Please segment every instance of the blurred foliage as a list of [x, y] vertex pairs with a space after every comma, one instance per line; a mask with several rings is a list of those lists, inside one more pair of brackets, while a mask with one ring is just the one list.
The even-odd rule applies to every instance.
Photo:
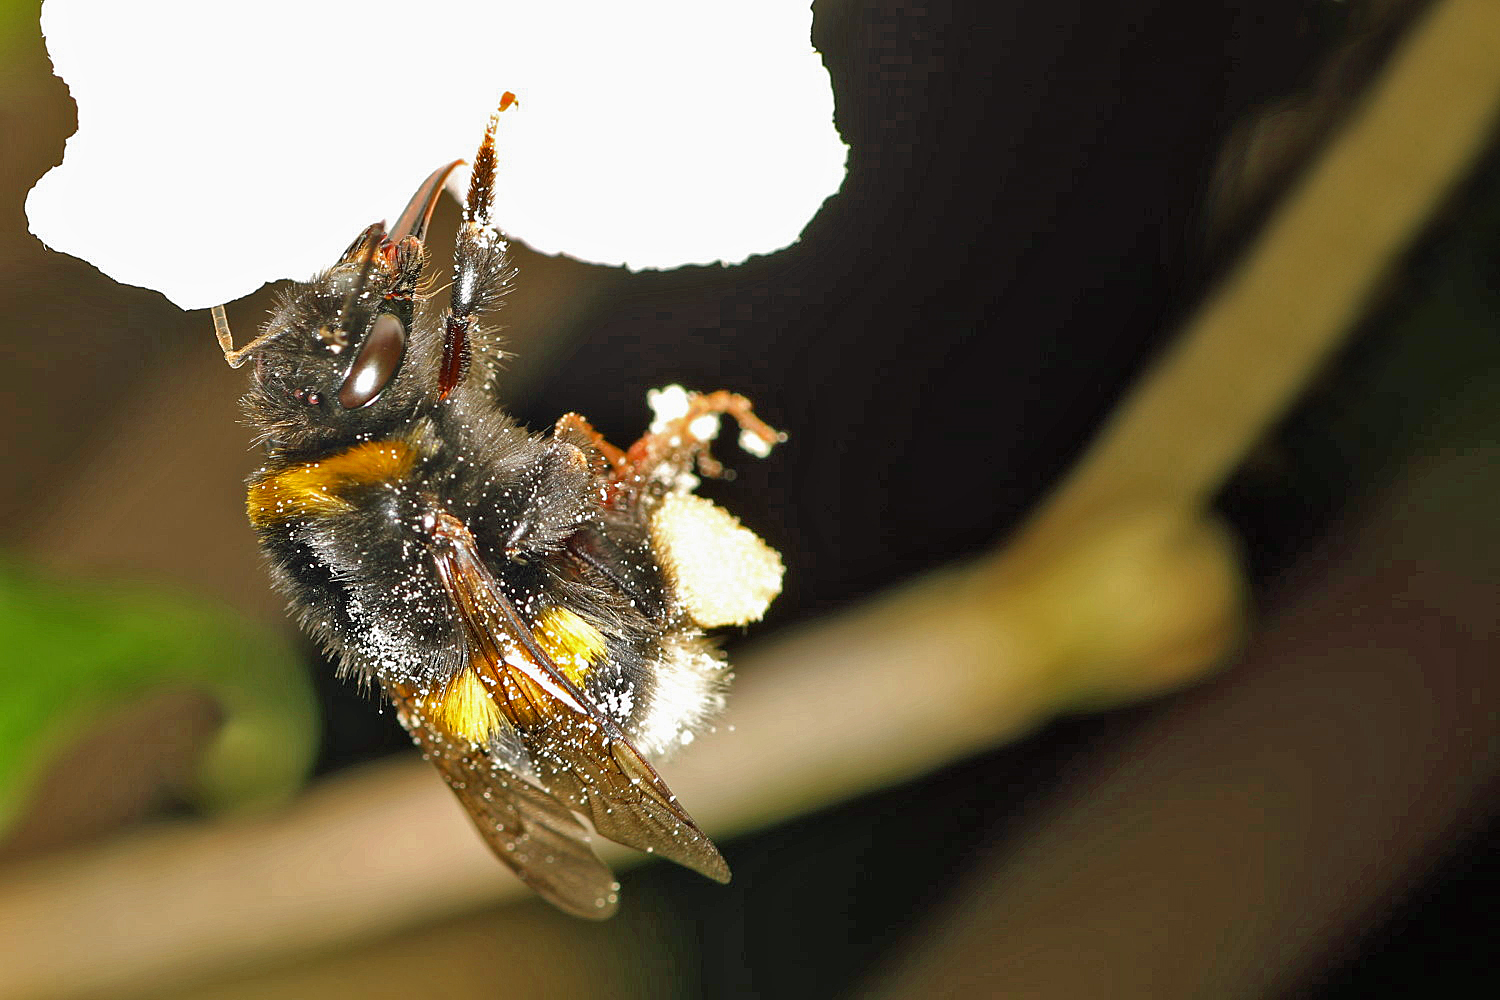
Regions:
[[301, 786], [317, 747], [316, 706], [300, 657], [276, 634], [253, 628], [230, 613], [142, 586], [90, 586], [48, 580], [0, 561], [0, 674], [6, 678], [6, 697], [0, 700], [0, 834], [12, 827], [48, 765], [105, 718], [162, 691], [197, 691], [209, 694], [221, 709], [223, 724], [197, 768], [191, 793], [196, 803], [210, 810], [250, 807], [283, 798]]
[[1500, 156], [1491, 154], [1436, 222], [1432, 235], [1406, 259], [1356, 337], [1226, 492], [1221, 504], [1242, 534], [1257, 580], [1274, 581], [1347, 509], [1357, 510], [1383, 487], [1420, 465], [1428, 471], [1446, 464], [1450, 471], [1414, 478], [1424, 493], [1410, 502], [1445, 515], [1423, 523], [1423, 536], [1400, 541], [1405, 556], [1418, 549], [1482, 576], [1500, 564], [1495, 536], [1476, 535], [1471, 527], [1489, 522], [1498, 465], [1447, 461], [1472, 452], [1494, 452], [1500, 440], [1500, 287], [1494, 278], [1500, 257]]
[[9, 49], [13, 44], [23, 41], [36, 32], [39, 3], [23, 0], [0, 0], [0, 52]]

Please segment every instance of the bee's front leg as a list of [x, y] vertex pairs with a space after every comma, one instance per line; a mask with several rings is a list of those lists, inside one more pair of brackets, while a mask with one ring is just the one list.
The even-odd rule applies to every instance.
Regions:
[[472, 335], [479, 313], [493, 305], [508, 284], [508, 244], [490, 219], [496, 171], [495, 136], [499, 114], [515, 103], [515, 95], [507, 91], [489, 121], [485, 135], [472, 163], [470, 185], [455, 248], [452, 277], [450, 306], [445, 321], [444, 351], [439, 376], [440, 398], [446, 398], [462, 379], [470, 364]]

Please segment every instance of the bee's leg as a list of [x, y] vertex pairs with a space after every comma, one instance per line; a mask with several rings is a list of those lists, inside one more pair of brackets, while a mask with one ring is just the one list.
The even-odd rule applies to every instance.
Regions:
[[470, 340], [479, 312], [494, 303], [509, 281], [507, 252], [508, 245], [490, 220], [496, 170], [494, 139], [500, 113], [515, 103], [515, 96], [507, 91], [489, 121], [484, 138], [473, 160], [470, 185], [455, 248], [450, 306], [445, 322], [444, 352], [439, 377], [440, 398], [445, 398], [462, 379], [469, 366], [471, 354]]
[[610, 443], [579, 413], [568, 413], [559, 418], [553, 429], [553, 439], [575, 445], [588, 457], [595, 472], [611, 479], [619, 478], [627, 469], [625, 452]]
[[718, 477], [724, 474], [723, 466], [712, 456], [709, 447], [719, 428], [717, 417], [725, 414], [735, 419], [740, 428], [739, 442], [742, 448], [760, 457], [766, 455], [774, 445], [785, 440], [785, 435], [772, 428], [755, 415], [751, 402], [744, 396], [724, 390], [709, 393], [688, 393], [686, 411], [671, 418], [636, 441], [624, 455], [625, 474], [644, 479], [686, 473], [696, 464], [698, 471], [707, 476]]

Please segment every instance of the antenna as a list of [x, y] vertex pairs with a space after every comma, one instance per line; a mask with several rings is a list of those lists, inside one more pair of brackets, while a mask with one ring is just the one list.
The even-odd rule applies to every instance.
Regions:
[[232, 335], [223, 304], [210, 307], [213, 320], [216, 338], [226, 361], [232, 369], [238, 369], [243, 365], [250, 352], [261, 345], [281, 331], [269, 331], [262, 334], [243, 347], [237, 350], [233, 348]]

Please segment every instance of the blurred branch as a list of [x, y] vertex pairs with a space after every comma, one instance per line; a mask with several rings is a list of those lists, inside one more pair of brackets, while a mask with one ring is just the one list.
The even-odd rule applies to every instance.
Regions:
[[[1084, 459], [1007, 551], [918, 580], [835, 617], [741, 654], [732, 730], [711, 734], [664, 771], [707, 829], [719, 834], [757, 827], [930, 770], [1024, 732], [1061, 709], [1142, 696], [1199, 675], [1223, 657], [1242, 627], [1240, 578], [1227, 535], [1201, 518], [1205, 502], [1347, 333], [1373, 286], [1481, 150], [1500, 98], [1499, 11], [1482, 0], [1450, 0], [1421, 28], [1338, 140], [1277, 216], [1243, 265], [1188, 326], [1182, 340], [1124, 402]], [[446, 790], [423, 765], [403, 761], [326, 783], [276, 818], [164, 828], [13, 871], [0, 892], [0, 997], [64, 997], [96, 992], [149, 994], [171, 981], [397, 928], [521, 892], [487, 855]]]
[[[1447, 499], [1454, 489], [1500, 488], [1500, 467], [1494, 447], [1464, 450], [1412, 467], [1355, 531], [1340, 532], [1308, 554], [1302, 571], [1231, 677], [1166, 704], [1155, 719], [1093, 753], [1055, 795], [981, 856], [951, 902], [920, 928], [864, 996], [879, 998], [1009, 996], [1040, 998], [1258, 998], [1304, 996], [1314, 970], [1325, 977], [1355, 936], [1385, 914], [1461, 836], [1494, 813], [1500, 781], [1500, 752], [1493, 707], [1500, 698], [1500, 630], [1495, 625], [1500, 596], [1491, 561], [1485, 575], [1456, 572], [1433, 543], [1457, 526], [1493, 550], [1500, 537], [1487, 504], [1471, 503], [1456, 526]], [[1465, 939], [1465, 929], [1429, 924], [1418, 933]], [[1453, 985], [1440, 969], [1420, 973]]]
[[1176, 344], [1113, 413], [1089, 450], [1030, 524], [1028, 542], [1040, 545], [1131, 498], [1190, 513], [1202, 509], [1269, 426], [1279, 418], [1361, 316], [1373, 291], [1490, 143], [1500, 102], [1500, 7], [1489, 0], [1446, 0], [1420, 21], [1332, 144], [1288, 196], [1244, 259], [1190, 321]]

